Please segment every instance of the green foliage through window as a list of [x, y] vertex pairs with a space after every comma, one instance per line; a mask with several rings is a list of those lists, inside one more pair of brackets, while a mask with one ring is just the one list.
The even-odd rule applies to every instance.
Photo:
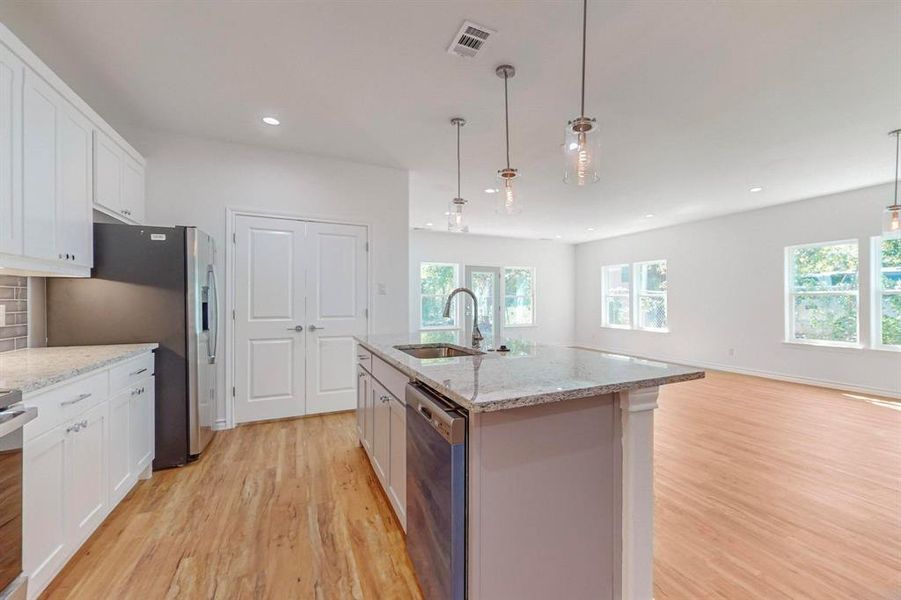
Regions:
[[891, 240], [883, 240], [881, 244], [881, 267], [879, 275], [879, 280], [881, 291], [881, 300], [880, 304], [881, 314], [881, 342], [886, 345], [901, 346], [901, 238]]
[[790, 306], [791, 316], [790, 338], [796, 340], [853, 343], [858, 342], [858, 295], [859, 273], [858, 247], [856, 242], [839, 243], [793, 247], [788, 249]]
[[504, 272], [504, 324], [509, 325], [532, 325], [534, 321], [534, 277], [532, 268], [512, 267], [505, 267]]

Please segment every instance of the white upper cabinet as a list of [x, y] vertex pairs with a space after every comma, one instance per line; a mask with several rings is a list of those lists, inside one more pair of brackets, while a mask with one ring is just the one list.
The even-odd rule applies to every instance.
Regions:
[[0, 44], [0, 253], [21, 255], [23, 250], [22, 227], [21, 160], [21, 139], [22, 115], [21, 96], [24, 65], [10, 50]]
[[11, 273], [30, 275], [89, 276], [93, 261], [93, 210], [97, 209], [129, 223], [141, 224], [144, 217], [144, 161], [137, 152], [5, 27], [0, 23], [0, 267]]
[[109, 135], [98, 129], [94, 130], [94, 204], [97, 209], [125, 222], [144, 223], [145, 181], [144, 166], [118, 144]]

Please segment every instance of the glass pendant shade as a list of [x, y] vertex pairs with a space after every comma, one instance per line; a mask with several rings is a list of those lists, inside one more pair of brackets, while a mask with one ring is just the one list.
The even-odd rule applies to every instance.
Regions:
[[506, 215], [516, 215], [521, 213], [523, 209], [523, 204], [521, 190], [517, 180], [518, 174], [516, 169], [505, 168], [498, 171], [498, 188], [499, 192], [495, 194], [496, 198], [496, 213]]
[[901, 239], [901, 205], [897, 204], [893, 204], [885, 208], [883, 215], [883, 222], [882, 233], [883, 239]]
[[564, 182], [570, 184], [585, 185], [597, 182], [600, 178], [598, 167], [600, 150], [598, 128], [594, 119], [586, 117], [579, 117], [567, 123], [563, 148], [565, 160]]
[[448, 210], [448, 231], [461, 233], [468, 231], [468, 227], [464, 224], [464, 218], [463, 209], [466, 203], [466, 200], [459, 198], [455, 198], [449, 203]]

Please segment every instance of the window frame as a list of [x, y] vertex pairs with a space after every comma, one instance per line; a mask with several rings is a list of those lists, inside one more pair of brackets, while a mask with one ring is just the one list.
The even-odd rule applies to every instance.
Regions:
[[[784, 261], [783, 265], [784, 291], [783, 305], [784, 309], [784, 343], [808, 346], [860, 349], [864, 347], [861, 338], [861, 300], [860, 296], [861, 280], [860, 249], [859, 239], [848, 239], [792, 245], [784, 247]], [[793, 277], [793, 265], [792, 257], [793, 251], [804, 248], [809, 248], [844, 245], [853, 244], [857, 247], [858, 264], [857, 269], [857, 287], [855, 291], [845, 290], [814, 291], [794, 292], [792, 281]], [[795, 322], [794, 300], [796, 296], [853, 296], [856, 300], [856, 342], [797, 339], [793, 338]]]
[[[617, 263], [619, 264], [601, 265], [601, 289], [602, 311], [601, 326], [606, 328], [619, 329], [632, 329], [634, 321], [634, 308], [633, 304], [634, 288], [634, 281], [632, 268], [632, 264], [628, 263]], [[629, 307], [629, 316], [628, 323], [624, 324], [617, 324], [611, 323], [609, 319], [607, 298], [612, 295], [609, 292], [608, 270], [625, 267], [630, 269], [628, 280], [628, 290], [625, 296]], [[613, 294], [613, 296], [619, 297], [623, 297], [623, 294]]]
[[[501, 267], [501, 300], [502, 304], [501, 309], [502, 316], [501, 325], [504, 329], [511, 328], [528, 328], [537, 326], [537, 284], [536, 271], [535, 267], [525, 266], [507, 265]], [[532, 318], [530, 323], [526, 324], [512, 324], [507, 321], [506, 308], [506, 300], [508, 296], [506, 288], [506, 271], [515, 269], [518, 270], [526, 270], [530, 272], [531, 280], [531, 295]]]
[[667, 267], [667, 285], [669, 278], [668, 263], [667, 259], [653, 259], [655, 260], [637, 261], [632, 264], [632, 314], [631, 319], [634, 330], [656, 333], [669, 333], [668, 289], [662, 292], [656, 292], [650, 293], [645, 291], [643, 296], [654, 297], [662, 297], [664, 304], [664, 312], [666, 319], [666, 326], [662, 328], [648, 327], [642, 327], [639, 313], [640, 307], [640, 300], [642, 296], [640, 281], [641, 273], [641, 266], [662, 263]]
[[454, 289], [460, 286], [460, 271], [458, 263], [434, 261], [419, 261], [420, 271], [419, 278], [417, 315], [419, 332], [452, 331], [457, 331], [459, 340], [460, 322], [459, 305], [456, 301], [453, 313], [453, 325], [426, 326], [423, 324], [422, 301], [423, 297], [437, 297], [437, 295], [422, 293], [422, 269], [423, 265], [432, 265], [453, 267], [454, 271]]
[[871, 284], [870, 288], [871, 302], [871, 345], [873, 349], [894, 352], [901, 352], [901, 345], [888, 344], [882, 343], [882, 305], [884, 296], [896, 295], [901, 296], [901, 289], [885, 290], [882, 286], [882, 245], [884, 240], [883, 236], [873, 236], [870, 241], [870, 260]]

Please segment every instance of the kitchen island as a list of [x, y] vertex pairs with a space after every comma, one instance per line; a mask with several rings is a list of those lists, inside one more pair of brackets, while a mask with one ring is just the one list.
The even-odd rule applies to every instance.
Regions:
[[[467, 416], [466, 586], [470, 600], [549, 598], [649, 600], [652, 596], [653, 544], [653, 417], [659, 386], [704, 377], [700, 369], [578, 348], [507, 341], [510, 351], [436, 358], [417, 358], [398, 348], [415, 344], [408, 336], [358, 336], [360, 361], [368, 355], [375, 383], [395, 397], [402, 393], [391, 379], [417, 382], [461, 409]], [[443, 344], [464, 352], [466, 348]]]

